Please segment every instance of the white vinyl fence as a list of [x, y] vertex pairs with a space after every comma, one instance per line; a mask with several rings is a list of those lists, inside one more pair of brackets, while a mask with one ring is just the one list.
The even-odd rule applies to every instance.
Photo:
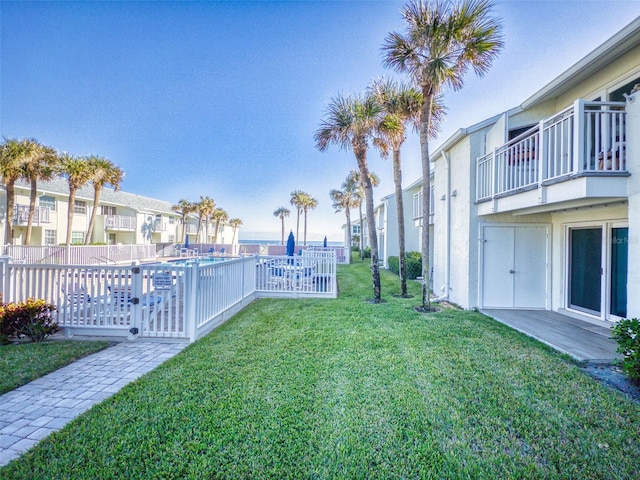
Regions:
[[43, 299], [56, 306], [56, 322], [70, 334], [139, 337], [183, 338], [194, 341], [225, 321], [257, 297], [306, 297], [335, 298], [337, 294], [335, 255], [331, 252], [313, 252], [302, 257], [262, 257], [254, 256], [211, 263], [195, 261], [184, 264], [165, 263], [135, 264], [126, 266], [106, 265], [67, 265], [11, 263], [10, 257], [0, 257], [0, 267], [2, 295], [5, 303], [23, 301], [29, 298]]
[[94, 245], [34, 246], [4, 245], [2, 254], [11, 257], [15, 263], [33, 263], [67, 265], [82, 265], [117, 264], [130, 263], [134, 261], [142, 262], [156, 260], [156, 244], [144, 244], [138, 245], [133, 244], [129, 245]]

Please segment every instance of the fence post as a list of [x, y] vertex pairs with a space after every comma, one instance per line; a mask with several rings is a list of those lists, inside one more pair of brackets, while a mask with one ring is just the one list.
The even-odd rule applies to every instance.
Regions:
[[[134, 340], [142, 333], [143, 325], [143, 309], [142, 300], [143, 296], [142, 287], [142, 280], [141, 269], [137, 262], [132, 262], [131, 267], [131, 305], [130, 309], [131, 317], [131, 321], [128, 339], [130, 340]], [[146, 308], [150, 308], [149, 304]]]
[[9, 299], [10, 285], [10, 277], [9, 266], [10, 256], [0, 256], [0, 270], [2, 281], [0, 285], [2, 289], [0, 293], [0, 300], [3, 302], [8, 303]]
[[185, 284], [185, 301], [184, 312], [185, 330], [190, 342], [194, 342], [196, 339], [196, 325], [197, 321], [196, 316], [197, 295], [199, 275], [199, 266], [197, 262], [186, 265], [185, 275], [186, 279]]
[[575, 160], [578, 165], [574, 164], [570, 170], [570, 173], [580, 173], [589, 168], [585, 164], [585, 137], [586, 139], [585, 132], [585, 109], [584, 100], [579, 99], [574, 102], [573, 120], [574, 124], [573, 152]]

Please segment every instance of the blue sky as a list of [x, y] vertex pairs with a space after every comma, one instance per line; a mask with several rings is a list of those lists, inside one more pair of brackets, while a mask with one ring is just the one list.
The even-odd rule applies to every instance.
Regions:
[[[290, 192], [301, 188], [320, 200], [318, 208], [309, 213], [309, 240], [340, 240], [344, 215], [334, 213], [328, 195], [356, 165], [352, 154], [333, 148], [322, 154], [315, 149], [313, 138], [330, 99], [338, 94], [361, 93], [374, 77], [395, 75], [382, 67], [380, 46], [387, 33], [403, 28], [399, 12], [405, 2], [388, 0], [351, 1], [87, 2], [18, 2], [0, 1], [0, 134], [5, 137], [33, 137], [45, 144], [75, 155], [97, 154], [109, 158], [127, 172], [122, 190], [175, 202], [182, 198], [195, 201], [203, 194], [215, 198], [217, 205], [244, 222], [240, 238], [278, 239], [281, 225], [272, 213], [279, 205], [289, 207]], [[505, 48], [489, 73], [480, 80], [469, 75], [461, 92], [446, 92], [447, 120], [435, 147], [457, 130], [516, 106], [640, 15], [640, 1], [496, 1], [495, 14], [503, 20]], [[383, 160], [371, 149], [368, 163], [383, 181], [375, 191], [376, 200], [393, 191], [390, 160]], [[403, 152], [405, 186], [420, 176], [418, 136], [412, 135]], [[285, 227], [296, 230], [294, 212]]]

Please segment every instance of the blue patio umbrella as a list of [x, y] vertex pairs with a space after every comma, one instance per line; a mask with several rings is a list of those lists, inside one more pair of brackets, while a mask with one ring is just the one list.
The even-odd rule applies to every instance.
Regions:
[[185, 241], [184, 248], [189, 248], [189, 237], [187, 234], [185, 237]]
[[327, 238], [325, 235], [323, 242], [323, 247], [326, 248], [327, 248]]
[[292, 230], [289, 235], [287, 240], [286, 253], [287, 256], [293, 256], [295, 251], [295, 238], [292, 232]]

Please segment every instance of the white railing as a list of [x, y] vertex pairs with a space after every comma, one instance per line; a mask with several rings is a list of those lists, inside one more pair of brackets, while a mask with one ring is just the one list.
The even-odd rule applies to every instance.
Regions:
[[3, 247], [2, 254], [11, 257], [14, 262], [29, 263], [65, 264], [87, 265], [94, 264], [129, 263], [133, 261], [150, 261], [156, 259], [156, 246], [152, 244], [133, 245], [123, 245], [83, 246], [79, 245], [59, 246], [31, 246], [7, 245]]
[[[14, 206], [13, 221], [15, 225], [25, 225], [28, 223], [29, 211], [29, 205], [24, 205], [18, 204]], [[50, 208], [37, 206], [34, 211], [33, 225], [46, 224], [50, 223]]]
[[9, 257], [0, 257], [1, 292], [4, 303], [22, 301], [32, 297], [46, 300], [56, 306], [55, 319], [68, 333], [84, 335], [128, 336], [184, 338], [194, 341], [227, 319], [257, 297], [304, 297], [333, 298], [337, 297], [336, 258], [334, 252], [308, 252], [301, 257], [264, 257], [252, 256], [211, 263], [190, 262], [186, 264], [162, 263], [123, 266], [89, 265], [15, 264]]
[[134, 216], [110, 215], [105, 217], [105, 228], [112, 230], [116, 230], [135, 231], [137, 223], [137, 218]]
[[512, 194], [558, 181], [566, 180], [583, 175], [605, 175], [626, 173], [626, 115], [624, 102], [587, 102], [578, 99], [572, 106], [552, 117], [544, 120], [531, 129], [491, 152], [477, 159], [476, 170], [476, 201], [489, 200], [496, 196]]

